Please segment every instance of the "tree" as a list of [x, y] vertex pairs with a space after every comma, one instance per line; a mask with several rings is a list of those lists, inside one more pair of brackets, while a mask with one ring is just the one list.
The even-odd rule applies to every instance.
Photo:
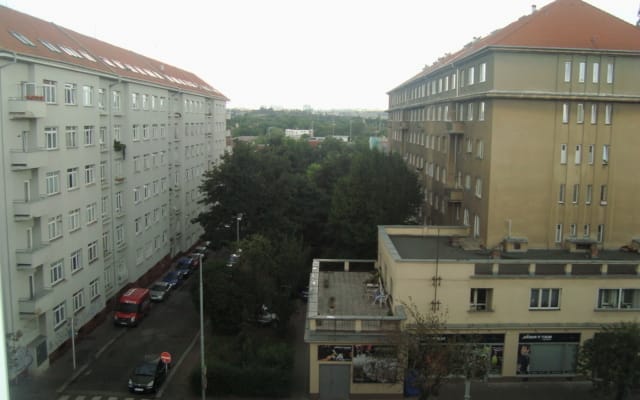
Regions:
[[601, 394], [608, 395], [613, 394], [615, 400], [623, 400], [628, 398], [631, 388], [640, 383], [640, 325], [636, 322], [623, 322], [606, 326], [591, 339], [587, 340], [581, 347], [578, 354], [578, 371], [592, 380], [594, 392]]

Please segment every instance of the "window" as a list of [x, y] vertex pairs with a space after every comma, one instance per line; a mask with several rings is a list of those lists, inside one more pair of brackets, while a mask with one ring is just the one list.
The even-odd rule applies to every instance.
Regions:
[[57, 171], [55, 172], [48, 172], [46, 175], [45, 181], [46, 185], [46, 193], [47, 195], [51, 195], [58, 194], [60, 191], [59, 178], [59, 172]]
[[565, 184], [560, 184], [558, 196], [558, 201], [559, 203], [563, 203], [565, 202], [566, 186]]
[[107, 181], [108, 175], [108, 166], [107, 161], [101, 161], [100, 166], [100, 179], [102, 183], [105, 183]]
[[101, 211], [103, 219], [106, 218], [108, 218], [109, 204], [109, 196], [107, 195], [102, 197], [101, 206]]
[[479, 103], [479, 107], [478, 120], [480, 121], [484, 121], [485, 119], [485, 102], [481, 102]]
[[583, 235], [586, 239], [587, 238], [590, 236], [590, 224], [584, 224], [583, 229]]
[[564, 82], [570, 82], [571, 80], [571, 63], [570, 61], [566, 61], [564, 65]]
[[144, 140], [148, 140], [149, 138], [149, 125], [145, 125], [147, 124], [143, 125], [142, 133], [142, 137]]
[[93, 87], [89, 86], [83, 86], [83, 102], [84, 106], [92, 106], [93, 104]]
[[[120, 111], [121, 107], [121, 95], [119, 91], [112, 91], [112, 111], [116, 112]], [[116, 137], [119, 138], [119, 136]]]
[[93, 279], [89, 284], [90, 294], [90, 298], [93, 299], [94, 299], [99, 296], [99, 279]]
[[64, 279], [64, 267], [63, 260], [58, 260], [50, 265], [50, 286], [54, 286], [56, 284], [60, 282]]
[[465, 208], [463, 214], [463, 223], [465, 226], [469, 226], [469, 210]]
[[479, 82], [485, 82], [486, 80], [486, 63], [481, 63], [479, 67]]
[[81, 288], [81, 290], [73, 294], [72, 298], [73, 304], [73, 309], [74, 313], [78, 312], [79, 311], [83, 308], [84, 308], [84, 292]]
[[584, 62], [580, 62], [579, 65], [579, 72], [578, 81], [579, 83], [583, 83], [585, 82], [586, 74], [586, 63]]
[[492, 293], [493, 289], [487, 288], [472, 288], [470, 292], [470, 311], [492, 311], [491, 304], [492, 297]]
[[577, 106], [577, 114], [576, 121], [579, 125], [580, 124], [584, 123], [584, 104], [580, 103]]
[[143, 110], [148, 110], [149, 106], [149, 95], [145, 94], [143, 94], [142, 97], [142, 106]]
[[605, 107], [605, 123], [606, 125], [610, 125], [612, 122], [612, 104], [606, 104]]
[[566, 164], [567, 162], [567, 144], [561, 144], [560, 147], [560, 163], [562, 164]]
[[131, 96], [131, 108], [135, 110], [136, 110], [139, 108], [138, 101], [138, 94], [136, 93], [132, 93]]
[[588, 148], [588, 164], [590, 164], [590, 165], [594, 163], [595, 153], [595, 145], [591, 144]]
[[115, 229], [115, 239], [116, 245], [121, 245], [123, 242], [124, 244], [124, 229], [123, 225], [117, 225]]
[[484, 144], [482, 140], [477, 140], [476, 143], [476, 157], [479, 159], [483, 159], [484, 157]]
[[574, 184], [573, 187], [572, 202], [573, 204], [577, 204], [579, 200], [580, 185], [578, 184]]
[[58, 133], [57, 128], [53, 127], [45, 127], [44, 129], [45, 137], [46, 149], [49, 150], [53, 150], [58, 149]]
[[51, 104], [55, 104], [57, 101], [57, 95], [56, 88], [57, 82], [49, 80], [44, 80], [43, 83], [43, 89], [44, 99], [45, 103]]
[[141, 170], [141, 163], [140, 156], [134, 156], [133, 159], [134, 172], [140, 172]]
[[135, 228], [135, 234], [138, 235], [142, 232], [141, 218], [139, 217], [140, 218], [136, 218], [134, 222]]
[[76, 166], [75, 168], [71, 168], [67, 169], [67, 189], [69, 190], [73, 190], [78, 188], [78, 169]]
[[77, 131], [75, 126], [68, 126], [64, 129], [66, 129], [66, 147], [69, 148], [77, 148], [78, 144]]
[[474, 112], [473, 107], [473, 103], [469, 103], [468, 105], [467, 114], [467, 120], [469, 121], [473, 121]]
[[474, 216], [473, 234], [474, 238], [478, 238], [480, 235], [480, 217], [477, 215]]
[[85, 146], [91, 146], [95, 144], [94, 135], [94, 127], [92, 126], [84, 126], [84, 142]]
[[595, 62], [594, 62], [592, 66], [592, 83], [598, 83], [599, 81], [599, 63]]
[[588, 184], [586, 189], [586, 193], [585, 204], [589, 205], [590, 203], [591, 205], [592, 199], [593, 186], [592, 184]]
[[105, 257], [109, 255], [111, 251], [110, 236], [110, 231], [105, 231], [102, 236], [102, 240], [103, 256], [105, 256]]
[[529, 309], [559, 309], [559, 301], [560, 289], [552, 288], [532, 288], [530, 294], [530, 302]]
[[616, 288], [614, 289], [599, 289], [598, 294], [598, 309], [636, 309], [640, 308], [640, 289], [634, 289]]
[[114, 125], [113, 132], [113, 136], [114, 140], [120, 140], [121, 138], [121, 126], [119, 125]]
[[147, 170], [150, 168], [150, 155], [148, 154], [144, 154], [143, 157], [143, 167], [146, 171]]
[[595, 103], [591, 105], [591, 116], [590, 120], [591, 124], [596, 124], [597, 122], [597, 103], [596, 105]]
[[482, 180], [479, 176], [477, 179], [476, 177], [475, 189], [475, 193], [476, 197], [481, 198], [482, 198]]
[[575, 223], [570, 225], [570, 237], [576, 237], [577, 235], [577, 225]]
[[474, 84], [475, 78], [475, 67], [471, 66], [473, 67], [469, 67], [468, 72], [468, 85], [470, 86]]
[[604, 144], [602, 150], [602, 163], [603, 165], [607, 165], [609, 162], [610, 145]]
[[613, 63], [608, 63], [607, 66], [607, 71], [606, 82], [607, 84], [611, 84], [613, 83], [614, 75], [614, 67]]
[[562, 116], [562, 122], [565, 124], [569, 122], [569, 104], [567, 103], [563, 103]]
[[106, 149], [107, 137], [107, 130], [106, 126], [101, 126], [99, 130], [99, 143], [102, 149]]
[[141, 198], [140, 187], [135, 187], [133, 190], [134, 205], [140, 202]]
[[66, 308], [64, 300], [63, 302], [59, 304], [52, 309], [53, 315], [54, 329], [58, 328], [62, 325], [66, 323]]
[[98, 257], [98, 245], [97, 241], [93, 241], [88, 244], [88, 255], [89, 263], [96, 261]]
[[75, 84], [70, 83], [66, 83], [64, 87], [64, 92], [65, 104], [68, 105], [76, 105], [77, 101], [76, 99], [76, 95], [77, 89]]
[[81, 250], [77, 250], [77, 251], [72, 252], [70, 256], [70, 262], [71, 272], [74, 273], [81, 269], [82, 267], [82, 263]]
[[86, 207], [87, 223], [87, 225], [91, 224], [97, 221], [97, 203], [95, 202], [90, 204]]
[[80, 228], [80, 209], [75, 209], [71, 211], [70, 210], [68, 219], [69, 223], [69, 232], [72, 232]]
[[97, 105], [99, 109], [104, 110], [106, 106], [106, 92], [104, 88], [100, 88], [98, 89], [97, 98]]
[[95, 166], [96, 165], [92, 164], [90, 165], [86, 165], [85, 168], [85, 184], [89, 185], [95, 183]]
[[120, 191], [115, 193], [115, 210], [117, 213], [121, 212], [123, 205], [123, 199], [122, 192]]
[[48, 225], [48, 237], [50, 241], [54, 240], [62, 236], [62, 214], [54, 217], [49, 218]]
[[138, 125], [133, 125], [133, 140], [135, 141], [139, 141], [140, 139], [140, 126]]
[[600, 188], [600, 204], [602, 205], [606, 205], [607, 203], [607, 194], [608, 190], [607, 189], [607, 185], [601, 185]]
[[581, 163], [581, 145], [576, 145], [575, 149], [574, 160], [575, 164], [578, 165]]
[[466, 176], [465, 174], [465, 189], [470, 190], [471, 188], [471, 176], [467, 174]]
[[560, 243], [562, 242], [563, 230], [563, 225], [561, 224], [556, 224], [555, 231], [555, 243]]

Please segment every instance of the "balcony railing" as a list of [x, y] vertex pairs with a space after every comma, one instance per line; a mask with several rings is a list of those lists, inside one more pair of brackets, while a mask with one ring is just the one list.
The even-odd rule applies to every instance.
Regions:
[[18, 84], [17, 90], [18, 96], [9, 98], [8, 107], [9, 114], [12, 119], [31, 118], [41, 118], [46, 116], [46, 107], [43, 87], [32, 82], [22, 82]]
[[26, 151], [22, 149], [14, 149], [10, 150], [11, 170], [19, 170], [39, 168], [48, 164], [50, 154], [45, 148], [39, 147], [35, 148], [31, 148]]

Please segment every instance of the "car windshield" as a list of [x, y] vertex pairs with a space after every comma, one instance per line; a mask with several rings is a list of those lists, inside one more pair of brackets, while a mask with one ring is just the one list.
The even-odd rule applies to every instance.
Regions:
[[166, 285], [156, 284], [155, 284], [151, 287], [151, 291], [165, 291], [166, 289]]
[[134, 313], [138, 311], [138, 306], [137, 304], [127, 303], [119, 303], [117, 307], [117, 311], [125, 313]]
[[154, 363], [145, 363], [140, 365], [135, 368], [134, 373], [136, 375], [149, 376], [153, 376], [155, 373], [155, 369], [156, 367]]

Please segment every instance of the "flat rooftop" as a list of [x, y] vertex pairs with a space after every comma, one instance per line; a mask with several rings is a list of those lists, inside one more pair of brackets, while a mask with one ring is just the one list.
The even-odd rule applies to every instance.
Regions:
[[[493, 260], [491, 251], [487, 249], [466, 250], [459, 246], [452, 246], [452, 236], [422, 236], [400, 235], [389, 235], [389, 239], [395, 248], [400, 258], [406, 260], [471, 260]], [[542, 250], [530, 249], [525, 252], [501, 252], [498, 260], [531, 260], [535, 261], [554, 260], [567, 261], [576, 260], [581, 262], [626, 261], [634, 263], [640, 263], [640, 253], [618, 250], [600, 250], [597, 257], [591, 259], [586, 252], [576, 252], [572, 253], [565, 249], [551, 250]]]
[[[382, 305], [378, 304], [374, 304], [374, 299], [367, 293], [366, 286], [366, 281], [371, 277], [371, 273], [367, 272], [343, 271], [320, 271], [318, 283], [318, 303], [317, 312], [318, 316], [367, 316], [378, 317], [387, 315], [389, 309], [387, 303]], [[332, 296], [335, 300], [335, 305], [334, 309], [330, 310], [329, 306]]]

